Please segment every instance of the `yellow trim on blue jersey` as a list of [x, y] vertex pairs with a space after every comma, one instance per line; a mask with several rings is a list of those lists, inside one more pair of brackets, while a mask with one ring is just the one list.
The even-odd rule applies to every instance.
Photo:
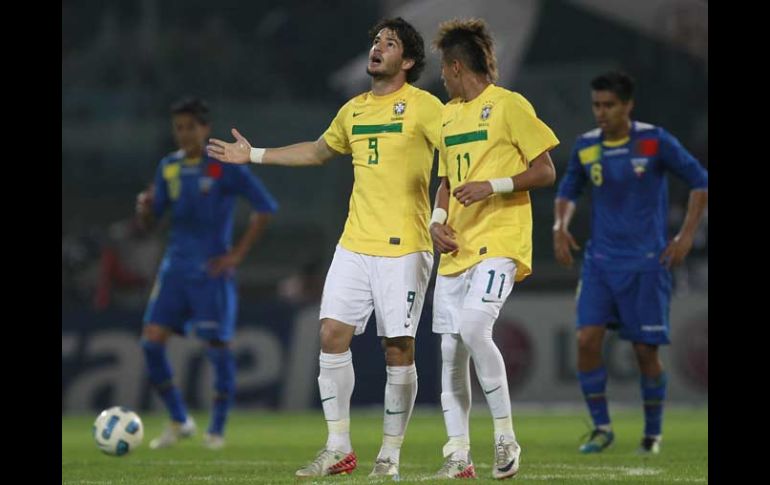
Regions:
[[630, 140], [630, 136], [628, 136], [618, 140], [614, 141], [608, 140], [603, 140], [602, 144], [605, 146], [610, 147], [612, 148], [621, 146], [625, 144]]
[[167, 180], [178, 178], [180, 174], [180, 163], [168, 163], [163, 169], [163, 178]]
[[579, 159], [580, 157], [581, 164], [589, 164], [597, 161], [601, 159], [601, 145], [597, 144], [582, 149], [578, 151]]

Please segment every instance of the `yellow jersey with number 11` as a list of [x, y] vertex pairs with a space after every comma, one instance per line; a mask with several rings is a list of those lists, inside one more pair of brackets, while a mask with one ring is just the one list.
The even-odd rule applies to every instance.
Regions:
[[441, 255], [439, 274], [452, 275], [463, 271], [487, 258], [508, 257], [517, 262], [516, 281], [521, 281], [532, 272], [532, 219], [529, 192], [516, 192], [505, 194], [494, 194], [467, 207], [461, 205], [451, 193], [457, 187], [469, 182], [514, 176], [527, 170], [530, 161], [560, 143], [551, 129], [537, 117], [532, 105], [519, 94], [491, 84], [473, 100], [466, 102], [457, 97], [443, 107], [439, 167], [439, 177], [447, 177], [450, 186], [450, 198], [447, 223], [457, 232], [458, 252]]

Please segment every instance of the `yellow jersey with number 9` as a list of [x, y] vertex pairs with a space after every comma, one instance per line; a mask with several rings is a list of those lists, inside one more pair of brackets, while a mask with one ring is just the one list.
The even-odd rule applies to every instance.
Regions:
[[339, 244], [348, 250], [367, 255], [395, 257], [418, 251], [432, 251], [432, 243], [428, 229], [431, 210], [428, 190], [435, 149], [439, 142], [442, 103], [431, 94], [407, 83], [396, 91], [384, 96], [375, 96], [371, 91], [355, 97], [342, 107], [323, 136], [328, 146], [337, 152], [352, 155], [354, 170], [354, 183], [350, 200], [348, 217]]
[[457, 187], [472, 181], [480, 181], [517, 175], [527, 169], [531, 160], [558, 145], [559, 141], [549, 127], [537, 117], [532, 105], [519, 94], [491, 84], [469, 103], [457, 98], [444, 105], [442, 116], [442, 127], [438, 176], [447, 177], [450, 188], [450, 197], [447, 223], [456, 231], [459, 248], [456, 253], [442, 254], [438, 272], [443, 275], [452, 275], [463, 271], [487, 258], [506, 257], [513, 259], [517, 266], [515, 281], [521, 281], [532, 272], [532, 219], [529, 192], [516, 192], [505, 194], [494, 194], [467, 207], [461, 205], [451, 193]]

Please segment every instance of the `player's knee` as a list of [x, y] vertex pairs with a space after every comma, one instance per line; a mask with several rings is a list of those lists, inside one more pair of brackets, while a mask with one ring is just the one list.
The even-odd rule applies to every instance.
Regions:
[[333, 342], [334, 338], [334, 332], [330, 325], [329, 325], [324, 322], [322, 322], [320, 326], [319, 332], [320, 340], [322, 347], [325, 347]]
[[322, 320], [320, 328], [320, 338], [322, 351], [326, 353], [342, 353], [348, 350], [352, 335], [345, 326], [344, 324], [334, 322], [327, 320]]
[[221, 340], [215, 339], [211, 339], [213, 340], [208, 340], [208, 345], [210, 348], [219, 349], [223, 349], [228, 347], [230, 343]]
[[224, 399], [228, 399], [232, 396], [235, 391], [235, 375], [225, 377], [221, 377], [214, 380], [213, 387], [215, 391], [215, 400], [216, 396], [220, 396]]
[[382, 339], [382, 344], [385, 354], [386, 364], [390, 366], [411, 365], [414, 361], [414, 338], [403, 336], [405, 337], [385, 338]]
[[463, 342], [468, 349], [472, 349], [476, 347], [477, 342], [478, 338], [478, 334], [475, 334], [466, 327], [468, 326], [461, 326], [459, 334]]
[[581, 354], [588, 355], [600, 355], [603, 341], [603, 334], [590, 331], [580, 331], [577, 335], [577, 342], [578, 350]]
[[494, 344], [492, 338], [491, 327], [488, 332], [486, 328], [480, 328], [476, 326], [462, 324], [460, 327], [460, 337], [467, 348], [471, 350], [472, 353], [476, 351], [482, 351], [490, 343]]
[[146, 341], [164, 344], [168, 338], [170, 332], [166, 328], [156, 324], [149, 324], [144, 326], [142, 333], [142, 339]]
[[658, 346], [640, 343], [635, 343], [634, 346], [635, 353], [640, 366], [644, 367], [656, 365], [659, 361]]
[[495, 317], [485, 312], [474, 310], [464, 310], [461, 314], [462, 321], [459, 330], [460, 337], [465, 345], [472, 353], [488, 351], [491, 345], [495, 346], [492, 337]]
[[220, 401], [227, 402], [231, 402], [234, 397], [234, 389], [230, 389], [224, 390], [217, 389], [217, 392], [214, 394], [213, 399], [216, 402]]
[[414, 350], [414, 338], [405, 336], [401, 337], [383, 338], [381, 343], [384, 350], [388, 351], [397, 352], [408, 352]]

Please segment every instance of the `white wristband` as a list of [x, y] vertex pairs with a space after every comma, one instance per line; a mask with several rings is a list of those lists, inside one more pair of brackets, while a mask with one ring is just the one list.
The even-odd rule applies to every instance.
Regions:
[[250, 160], [252, 163], [256, 163], [258, 164], [262, 163], [262, 159], [264, 154], [266, 151], [266, 149], [260, 148], [251, 148], [250, 153]]
[[514, 186], [513, 181], [511, 177], [507, 177], [503, 178], [492, 179], [488, 180], [492, 187], [493, 193], [509, 193], [514, 191]]
[[431, 220], [429, 226], [435, 223], [444, 224], [447, 219], [448, 215], [446, 211], [443, 208], [437, 207], [433, 211]]

